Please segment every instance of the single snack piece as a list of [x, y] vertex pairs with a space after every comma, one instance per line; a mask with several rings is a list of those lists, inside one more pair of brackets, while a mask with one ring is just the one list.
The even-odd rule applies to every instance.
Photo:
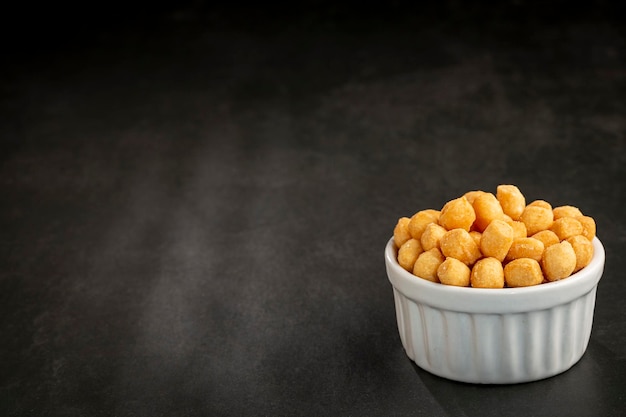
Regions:
[[558, 244], [552, 245], [544, 250], [544, 252], [541, 263], [542, 269], [547, 280], [554, 281], [569, 277], [576, 267], [576, 256], [572, 245], [567, 241], [563, 241]]
[[477, 247], [480, 248], [480, 242], [482, 237], [482, 233], [477, 231], [470, 231], [469, 233], [472, 238], [476, 244]]
[[473, 207], [464, 196], [447, 202], [442, 209], [439, 218], [439, 224], [447, 230], [459, 228], [469, 231], [476, 218]]
[[546, 248], [554, 244], [556, 244], [560, 242], [560, 241], [558, 237], [553, 231], [549, 230], [544, 230], [539, 232], [538, 232], [531, 236], [533, 238], [539, 240], [544, 244], [544, 248]]
[[498, 219], [499, 220], [503, 218], [504, 213], [500, 204], [495, 195], [486, 192], [478, 196], [477, 196], [472, 205], [473, 206], [476, 218], [474, 224], [474, 229], [483, 232], [488, 225], [494, 220]]
[[457, 286], [469, 286], [470, 282], [470, 268], [462, 262], [454, 258], [449, 257], [438, 267], [437, 274], [439, 281], [443, 284]]
[[394, 229], [393, 236], [396, 247], [399, 248], [407, 241], [411, 238], [411, 236], [408, 229], [408, 225], [410, 220], [408, 217], [400, 217]]
[[545, 248], [543, 242], [534, 238], [519, 238], [514, 240], [506, 256], [505, 260], [510, 261], [523, 258], [529, 258], [537, 261], [541, 261]]
[[410, 272], [413, 270], [415, 262], [418, 257], [423, 251], [422, 245], [419, 240], [415, 239], [410, 239], [402, 245], [399, 249], [397, 258], [400, 265], [405, 269]]
[[444, 256], [454, 258], [468, 265], [474, 264], [482, 255], [474, 240], [466, 230], [458, 228], [449, 231], [443, 235], [440, 241], [440, 247]]
[[583, 227], [581, 223], [576, 219], [571, 217], [562, 217], [557, 220], [556, 219], [550, 228], [558, 237], [560, 241], [565, 240], [572, 236], [581, 235], [583, 232]]
[[540, 231], [549, 229], [552, 225], [553, 221], [553, 214], [551, 209], [538, 205], [528, 205], [524, 210], [520, 218], [527, 228], [527, 233], [531, 236]]
[[594, 251], [593, 244], [585, 237], [581, 235], [568, 238], [567, 241], [572, 245], [574, 252], [576, 256], [576, 266], [573, 272], [577, 272], [586, 266], [590, 263], [593, 257]]
[[471, 271], [470, 280], [472, 287], [479, 288], [504, 288], [504, 275], [502, 263], [498, 260], [494, 258], [488, 257], [489, 258], [484, 258], [476, 262]]
[[425, 252], [433, 248], [439, 248], [439, 242], [441, 237], [448, 231], [437, 223], [429, 223], [426, 227], [420, 239], [421, 244]]
[[416, 239], [420, 239], [423, 232], [428, 224], [437, 222], [440, 214], [439, 210], [429, 209], [419, 211], [412, 216], [408, 225], [408, 230], [412, 237]]
[[479, 196], [486, 193], [484, 192], [486, 191], [478, 190], [472, 190], [474, 191], [469, 191], [464, 194], [464, 195], [470, 204], [473, 204], [474, 200]]
[[524, 223], [520, 221], [507, 221], [507, 225], [508, 223], [513, 229], [515, 239], [516, 238], [528, 237], [527, 236], [527, 231], [526, 227]]
[[552, 210], [552, 205], [548, 202], [544, 200], [534, 200], [534, 201], [528, 204], [528, 206], [536, 206], [546, 208], [550, 210]]
[[582, 225], [583, 229], [582, 235], [586, 237], [591, 242], [596, 235], [596, 225], [595, 221], [592, 217], [586, 216], [580, 216], [576, 218]]
[[499, 185], [497, 188], [496, 197], [500, 204], [505, 214], [511, 217], [512, 220], [518, 220], [522, 213], [526, 205], [525, 198], [517, 186], [513, 185]]
[[432, 249], [424, 252], [419, 255], [414, 265], [413, 274], [421, 278], [434, 282], [439, 282], [437, 271], [439, 267], [445, 258], [437, 248]]
[[553, 208], [553, 212], [554, 220], [557, 220], [564, 217], [573, 217], [575, 218], [583, 215], [579, 208], [568, 205], [564, 205], [566, 206], [561, 206]]
[[537, 260], [528, 258], [519, 258], [508, 263], [504, 268], [504, 277], [507, 287], [522, 287], [542, 284], [544, 278], [541, 268]]
[[484, 231], [481, 238], [480, 247], [482, 254], [486, 257], [492, 257], [497, 259], [501, 262], [504, 260], [514, 240], [514, 232], [512, 227], [504, 221], [500, 220], [493, 220]]

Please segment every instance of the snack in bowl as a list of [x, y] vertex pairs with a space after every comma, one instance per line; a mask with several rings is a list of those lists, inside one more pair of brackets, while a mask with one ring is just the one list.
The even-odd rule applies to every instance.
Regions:
[[[405, 352], [419, 367], [442, 377], [469, 383], [500, 384], [528, 382], [554, 376], [569, 369], [580, 360], [586, 350], [591, 334], [596, 291], [604, 269], [605, 253], [601, 242], [596, 236], [596, 225], [594, 219], [572, 205], [553, 208], [546, 200], [536, 200], [522, 207], [523, 194], [514, 186], [499, 186], [495, 200], [501, 205], [502, 213], [492, 205], [493, 199], [485, 191], [473, 191], [453, 200], [457, 210], [452, 220], [446, 219], [450, 210], [441, 210], [439, 216], [432, 215], [432, 221], [446, 230], [435, 247], [412, 256], [401, 266], [398, 261], [399, 250], [395, 232], [385, 248], [385, 262], [388, 277], [393, 289], [398, 329]], [[467, 228], [467, 219], [473, 216], [465, 209], [477, 202], [482, 211]], [[561, 218], [576, 219], [580, 226], [568, 220], [553, 226]], [[513, 227], [514, 222], [522, 222], [527, 231], [522, 234], [523, 227]], [[409, 233], [416, 242], [422, 236]], [[484, 223], [477, 227], [475, 221], [482, 218]], [[422, 233], [429, 224], [421, 224]], [[449, 230], [443, 224], [456, 226]], [[444, 223], [439, 222], [445, 211]]]
[[[592, 241], [595, 236], [595, 222], [592, 217], [585, 216], [579, 208], [569, 205], [554, 207], [546, 200], [535, 200], [526, 206], [525, 197], [516, 185], [504, 184], [497, 187], [496, 195], [480, 190], [471, 191], [458, 198], [448, 201], [441, 210], [429, 209], [420, 210], [411, 217], [400, 217], [394, 230], [394, 240], [399, 251], [398, 260], [405, 270], [411, 271], [420, 253], [438, 248], [445, 259], [451, 258], [461, 261], [471, 268], [471, 273], [476, 264], [484, 258], [494, 258], [500, 262], [502, 270], [511, 261], [519, 259], [534, 259], [540, 263], [543, 279], [537, 283], [534, 266], [532, 271], [533, 279], [515, 281], [517, 285], [538, 285], [542, 283], [566, 278], [585, 267], [594, 255]], [[496, 289], [501, 287], [500, 269], [494, 266], [488, 269], [482, 264], [480, 272], [484, 279], [470, 280], [467, 285], [484, 288], [490, 281]], [[405, 255], [409, 250], [401, 247], [411, 238], [420, 242], [422, 248], [417, 253], [412, 243], [409, 258]], [[432, 281], [446, 283], [435, 273], [431, 264], [426, 277], [415, 275]], [[465, 281], [453, 280], [455, 286]], [[555, 243], [560, 245], [550, 249]], [[484, 274], [493, 273], [491, 277]], [[424, 266], [420, 264], [418, 271]]]

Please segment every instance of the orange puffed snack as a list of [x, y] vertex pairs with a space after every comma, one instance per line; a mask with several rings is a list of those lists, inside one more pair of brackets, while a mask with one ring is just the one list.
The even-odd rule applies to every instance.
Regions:
[[419, 240], [415, 239], [409, 239], [399, 248], [398, 253], [398, 262], [402, 267], [408, 271], [412, 271], [414, 267], [415, 262], [419, 255], [424, 251]]
[[394, 233], [393, 234], [394, 238], [394, 242], [398, 248], [400, 247], [407, 241], [411, 238], [408, 228], [408, 226], [410, 219], [406, 217], [401, 217], [398, 221], [394, 229]]
[[437, 271], [439, 267], [445, 259], [437, 247], [432, 249], [424, 252], [419, 255], [414, 265], [413, 274], [421, 278], [434, 282], [439, 282]]
[[501, 220], [494, 220], [487, 226], [482, 235], [480, 245], [480, 250], [485, 257], [493, 257], [497, 259], [501, 262], [503, 262], [514, 240], [514, 232], [512, 226]]
[[536, 206], [546, 208], [551, 210], [553, 209], [551, 204], [548, 202], [544, 200], [535, 200], [528, 204], [528, 206]]
[[440, 214], [439, 210], [430, 209], [426, 209], [418, 212], [413, 215], [410, 219], [408, 226], [408, 230], [411, 236], [416, 239], [420, 239], [423, 232], [428, 224], [437, 222]]
[[506, 256], [506, 260], [509, 261], [522, 258], [528, 258], [540, 261], [542, 258], [545, 247], [542, 241], [531, 237], [532, 238], [519, 238], [514, 240]]
[[578, 207], [567, 205], [554, 207], [546, 200], [537, 199], [526, 205], [525, 197], [516, 185], [502, 184], [497, 187], [496, 194], [481, 190], [468, 191], [460, 197], [447, 201], [440, 210], [427, 209], [416, 212], [412, 217], [400, 217], [394, 228], [393, 241], [397, 249], [397, 260], [402, 267], [417, 276], [430, 281], [447, 285], [494, 288], [529, 286], [564, 279], [587, 266], [592, 260], [594, 253], [593, 239], [596, 235], [596, 224], [593, 218], [584, 214]]
[[479, 288], [504, 288], [504, 275], [502, 263], [495, 258], [490, 257], [488, 258], [484, 258], [476, 262], [471, 271], [470, 279], [472, 287]]
[[538, 232], [531, 236], [533, 238], [539, 240], [544, 244], [544, 248], [546, 248], [554, 244], [556, 244], [560, 242], [560, 241], [558, 237], [553, 231], [549, 230], [544, 230], [539, 232]]
[[448, 257], [438, 268], [437, 273], [439, 280], [442, 284], [458, 286], [469, 286], [470, 282], [470, 268], [464, 263], [454, 258]]
[[493, 220], [502, 220], [504, 213], [502, 207], [496, 197], [491, 193], [484, 193], [476, 197], [472, 205], [475, 213], [476, 219], [473, 227], [482, 233]]
[[498, 185], [496, 195], [497, 199], [500, 203], [505, 214], [509, 216], [513, 220], [518, 220], [522, 213], [526, 205], [524, 196], [516, 185]]
[[592, 241], [596, 234], [596, 225], [595, 221], [592, 217], [586, 216], [580, 216], [576, 218], [582, 225], [583, 229], [582, 235], [586, 237], [588, 240]]
[[454, 258], [468, 265], [473, 265], [476, 261], [482, 257], [479, 247], [476, 244], [474, 240], [466, 230], [458, 228], [449, 231], [440, 239], [440, 247], [444, 256]]
[[573, 217], [575, 218], [583, 215], [579, 208], [573, 206], [565, 205], [566, 206], [561, 206], [553, 208], [554, 221], [564, 217]]
[[583, 227], [581, 223], [576, 219], [572, 217], [562, 217], [554, 221], [554, 222], [550, 228], [558, 237], [561, 241], [573, 236], [579, 235], [583, 233]]
[[562, 241], [561, 243], [553, 245], [545, 249], [541, 264], [545, 277], [550, 281], [555, 281], [569, 277], [573, 272], [576, 266], [576, 256], [572, 245], [567, 241]]
[[549, 229], [553, 223], [553, 214], [551, 209], [542, 205], [537, 204], [535, 205], [527, 205], [520, 218], [527, 228], [527, 234], [532, 236], [534, 234], [543, 230]]
[[464, 194], [464, 195], [470, 204], [473, 204], [474, 200], [479, 196], [483, 194], [485, 194], [485, 192], [481, 190], [472, 190], [474, 191], [469, 191]]
[[469, 233], [472, 238], [475, 242], [478, 248], [480, 248], [480, 242], [483, 234], [477, 231], [470, 231]]
[[431, 223], [426, 226], [424, 231], [421, 236], [420, 241], [425, 252], [433, 248], [439, 248], [439, 242], [441, 238], [447, 231], [446, 229], [436, 223]]
[[445, 204], [441, 211], [439, 218], [439, 224], [443, 227], [448, 230], [459, 228], [469, 231], [476, 218], [473, 207], [464, 196], [459, 198], [452, 200]]
[[594, 252], [593, 244], [585, 237], [580, 235], [568, 238], [567, 240], [572, 246], [576, 256], [576, 266], [573, 272], [576, 272], [588, 265], [591, 262]]
[[527, 237], [527, 231], [526, 227], [524, 223], [520, 221], [507, 221], [509, 220], [505, 221], [513, 228], [514, 233], [514, 237], [517, 238]]
[[541, 268], [537, 260], [528, 258], [519, 258], [508, 263], [504, 268], [504, 277], [507, 287], [520, 287], [538, 285], [542, 283], [544, 278]]

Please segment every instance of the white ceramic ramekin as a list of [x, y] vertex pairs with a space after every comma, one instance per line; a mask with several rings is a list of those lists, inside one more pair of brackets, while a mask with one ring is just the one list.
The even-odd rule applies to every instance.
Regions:
[[403, 346], [408, 356], [421, 368], [434, 374], [457, 381], [488, 384], [503, 384], [529, 382], [556, 375], [567, 370], [580, 360], [587, 347], [591, 333], [597, 286], [604, 270], [605, 252], [599, 239], [593, 238], [594, 256], [589, 265], [566, 279], [525, 288], [484, 289], [448, 286], [416, 277], [402, 268], [397, 261], [397, 251], [391, 238], [385, 249], [386, 270], [393, 289], [398, 327]]

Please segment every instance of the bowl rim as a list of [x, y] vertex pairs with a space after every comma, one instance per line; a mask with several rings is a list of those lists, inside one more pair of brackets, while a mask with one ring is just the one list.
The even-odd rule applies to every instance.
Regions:
[[595, 289], [603, 273], [605, 260], [605, 250], [600, 240], [596, 236], [592, 241], [594, 248], [594, 255], [589, 265], [567, 278], [552, 282], [526, 287], [491, 289], [452, 286], [433, 282], [417, 277], [400, 266], [397, 261], [397, 250], [392, 236], [388, 241], [385, 250], [385, 261], [388, 278], [394, 288], [407, 297], [419, 303], [446, 310], [473, 313], [512, 313], [551, 308], [558, 305], [567, 303]]

